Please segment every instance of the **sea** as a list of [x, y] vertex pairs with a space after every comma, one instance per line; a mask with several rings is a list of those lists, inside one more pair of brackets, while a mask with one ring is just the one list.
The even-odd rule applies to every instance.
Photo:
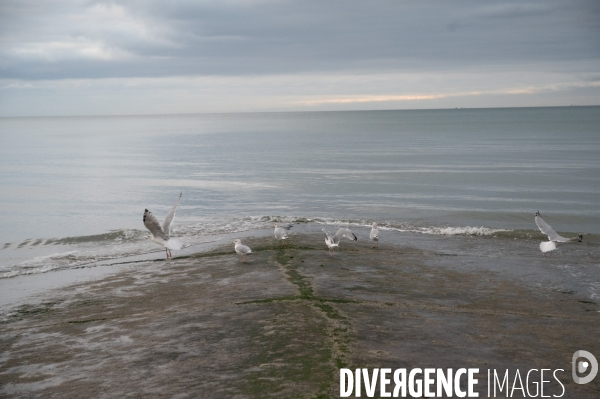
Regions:
[[[277, 221], [289, 229], [289, 234], [321, 234], [321, 228], [351, 227], [360, 240], [368, 240], [369, 225], [378, 222], [384, 242], [410, 245], [447, 255], [432, 266], [500, 273], [533, 286], [574, 294], [600, 301], [600, 106], [523, 108], [157, 115], [0, 118], [0, 305], [23, 299], [28, 287], [57, 287], [84, 268], [94, 274], [131, 266], [134, 261], [165, 258], [164, 250], [149, 240], [141, 218], [146, 207], [162, 221], [182, 191], [183, 195], [171, 230], [185, 246], [179, 253], [189, 254], [212, 246], [231, 244], [230, 239], [269, 235]], [[533, 221], [537, 210], [556, 231], [570, 238], [583, 233], [583, 242], [562, 245], [549, 260], [543, 257], [538, 246], [544, 238]]]

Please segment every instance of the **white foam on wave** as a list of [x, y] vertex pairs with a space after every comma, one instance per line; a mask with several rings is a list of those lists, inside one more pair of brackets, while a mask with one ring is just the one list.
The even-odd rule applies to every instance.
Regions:
[[175, 226], [173, 233], [174, 236], [196, 236], [200, 235], [204, 236], [228, 234], [245, 232], [255, 230], [272, 228], [274, 223], [286, 224], [305, 223], [314, 222], [316, 219], [292, 216], [259, 215], [261, 216], [252, 216], [233, 218], [227, 220], [219, 219], [209, 219], [193, 224]]
[[62, 252], [54, 252], [57, 248], [55, 245], [47, 248], [40, 248], [39, 251], [45, 251], [52, 250], [52, 252], [34, 256], [27, 259], [27, 249], [15, 249], [18, 253], [11, 255], [15, 258], [26, 258], [17, 263], [10, 263], [10, 257], [4, 264], [0, 270], [0, 279], [13, 277], [21, 275], [27, 275], [44, 273], [55, 270], [78, 268], [93, 264], [99, 261], [118, 259], [127, 256], [141, 254], [149, 252], [149, 249], [155, 249], [146, 241], [135, 243], [128, 243], [114, 242], [110, 243], [102, 242], [91, 243], [89, 242], [65, 245], [64, 248], [69, 249], [76, 247], [77, 249], [69, 250]]
[[0, 279], [14, 277], [22, 275], [27, 275], [45, 273], [54, 270], [58, 269], [62, 269], [61, 265], [54, 264], [46, 264], [38, 267], [23, 269], [14, 269], [10, 271], [0, 274]]
[[427, 234], [453, 236], [463, 235], [464, 236], [491, 236], [501, 232], [508, 232], [512, 230], [504, 229], [495, 229], [487, 227], [473, 227], [467, 226], [465, 227], [429, 227], [411, 231]]
[[56, 253], [45, 255], [40, 256], [36, 256], [31, 259], [21, 262], [21, 265], [27, 265], [44, 261], [54, 258], [62, 257], [78, 252], [74, 250], [72, 251], [64, 252], [60, 253]]
[[357, 220], [325, 219], [314, 218], [313, 221], [320, 224], [335, 225], [352, 226], [370, 228], [373, 222], [377, 222], [379, 230], [383, 230], [427, 234], [435, 235], [456, 236], [492, 236], [501, 232], [509, 232], [513, 230], [501, 229], [497, 229], [481, 226], [482, 227], [460, 226], [448, 226], [440, 227], [436, 226], [418, 227], [408, 224], [404, 224], [396, 222], [385, 221]]

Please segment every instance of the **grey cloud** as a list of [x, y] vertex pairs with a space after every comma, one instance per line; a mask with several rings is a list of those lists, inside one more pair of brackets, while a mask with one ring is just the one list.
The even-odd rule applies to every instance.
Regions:
[[189, 75], [250, 75], [329, 72], [333, 71], [456, 70], [472, 65], [529, 64], [597, 59], [600, 55], [599, 8], [591, 1], [453, 1], [262, 1], [246, 2], [230, 1], [160, 1], [68, 2], [4, 1], [0, 6], [0, 23], [3, 40], [0, 49], [0, 73], [3, 78], [34, 79], [184, 76]]
[[556, 5], [549, 3], [528, 4], [524, 3], [505, 3], [482, 8], [476, 11], [473, 15], [475, 17], [491, 19], [506, 19], [534, 17], [543, 16], [551, 14], [557, 10]]

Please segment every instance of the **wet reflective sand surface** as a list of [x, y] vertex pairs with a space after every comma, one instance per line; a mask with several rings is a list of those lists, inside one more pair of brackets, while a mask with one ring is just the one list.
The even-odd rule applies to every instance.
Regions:
[[[377, 250], [364, 240], [343, 242], [330, 258], [321, 237], [316, 234], [293, 234], [286, 248], [281, 248], [270, 236], [243, 240], [254, 250], [244, 265], [229, 245], [175, 259], [146, 260], [114, 274], [61, 289], [37, 303], [19, 305], [6, 314], [0, 328], [0, 392], [3, 397], [98, 397], [262, 398], [339, 397], [339, 368], [480, 368], [480, 395], [485, 397], [487, 369], [527, 371], [532, 368], [565, 369], [557, 374], [571, 399], [598, 397], [600, 378], [587, 385], [574, 385], [571, 376], [571, 355], [580, 348], [599, 355], [600, 306], [581, 293], [533, 284], [534, 279], [522, 277], [535, 272], [507, 264], [497, 270], [485, 266], [484, 253], [468, 258], [452, 240], [428, 243], [383, 241]], [[559, 395], [562, 390], [549, 373], [544, 394]], [[541, 258], [530, 258], [529, 263], [541, 262]]]

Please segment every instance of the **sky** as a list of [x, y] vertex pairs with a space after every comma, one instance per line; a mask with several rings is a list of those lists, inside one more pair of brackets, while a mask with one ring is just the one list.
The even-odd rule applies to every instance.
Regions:
[[508, 1], [465, 0], [443, 1], [415, 0], [252, 0], [90, 1], [68, 0], [0, 0], [0, 116], [110, 115], [233, 112], [453, 108], [458, 107], [512, 107], [582, 105], [600, 105], [600, 0], [530, 0]]

